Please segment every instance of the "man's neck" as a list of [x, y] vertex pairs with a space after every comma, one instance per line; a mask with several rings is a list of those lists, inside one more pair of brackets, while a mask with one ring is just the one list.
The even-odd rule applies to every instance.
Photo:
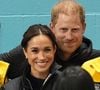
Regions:
[[63, 56], [63, 60], [66, 61], [68, 60], [71, 55], [72, 54], [66, 53], [64, 51]]

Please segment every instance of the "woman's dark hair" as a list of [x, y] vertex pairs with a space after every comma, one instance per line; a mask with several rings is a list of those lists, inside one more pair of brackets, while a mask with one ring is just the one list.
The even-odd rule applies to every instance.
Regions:
[[60, 74], [55, 83], [53, 90], [95, 90], [94, 85], [94, 84], [93, 80], [89, 73], [82, 68], [78, 66], [71, 66], [67, 68]]
[[21, 42], [21, 46], [24, 48], [28, 47], [27, 46], [28, 41], [33, 37], [41, 34], [48, 36], [52, 42], [53, 46], [57, 45], [56, 44], [55, 36], [54, 35], [50, 29], [47, 25], [37, 24], [33, 24], [35, 25], [30, 26], [26, 32], [24, 33], [23, 38]]

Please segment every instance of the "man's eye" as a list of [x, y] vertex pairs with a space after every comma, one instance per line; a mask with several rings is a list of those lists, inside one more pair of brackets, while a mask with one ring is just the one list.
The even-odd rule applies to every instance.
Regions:
[[62, 31], [65, 32], [69, 29], [66, 28], [62, 28]]
[[74, 32], [78, 32], [79, 30], [79, 28], [73, 28], [72, 31]]

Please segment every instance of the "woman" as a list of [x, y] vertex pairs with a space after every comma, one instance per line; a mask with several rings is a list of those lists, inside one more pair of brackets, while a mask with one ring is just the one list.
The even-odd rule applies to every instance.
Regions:
[[52, 87], [57, 75], [57, 69], [61, 68], [60, 67], [60, 66], [56, 64], [54, 60], [54, 56], [56, 51], [56, 43], [54, 35], [52, 33], [49, 28], [45, 25], [36, 24], [31, 26], [30, 26], [26, 32], [24, 33], [23, 38], [21, 44], [21, 45], [23, 48], [23, 50], [27, 60], [27, 65], [24, 66], [26, 66], [25, 71], [24, 71], [22, 76], [14, 79], [10, 81], [5, 85], [4, 90], [51, 90]]
[[89, 73], [82, 68], [78, 66], [70, 66], [64, 70], [59, 76], [56, 81], [54, 85], [53, 90], [95, 90], [94, 83], [92, 78]]

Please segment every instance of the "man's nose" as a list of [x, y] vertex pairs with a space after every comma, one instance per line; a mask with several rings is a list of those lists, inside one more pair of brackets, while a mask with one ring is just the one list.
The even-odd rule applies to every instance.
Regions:
[[69, 30], [68, 30], [65, 35], [66, 39], [71, 40], [72, 40], [72, 32]]

